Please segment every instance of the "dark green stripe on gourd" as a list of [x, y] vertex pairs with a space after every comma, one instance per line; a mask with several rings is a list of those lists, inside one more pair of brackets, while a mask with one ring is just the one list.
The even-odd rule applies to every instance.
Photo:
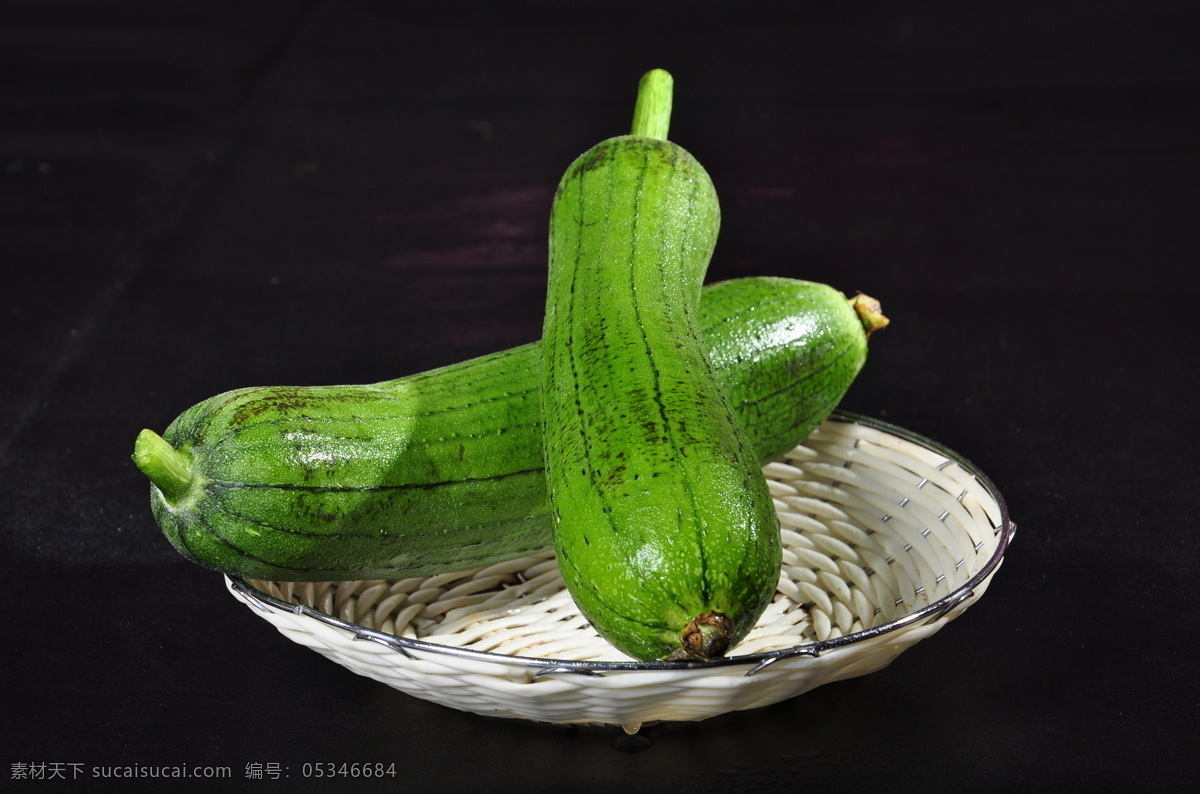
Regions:
[[[621, 651], [637, 659], [719, 657], [748, 633], [771, 599], [779, 576], [781, 551], [778, 518], [754, 450], [709, 362], [696, 318], [701, 286], [716, 239], [720, 217], [716, 192], [704, 168], [686, 151], [663, 137], [667, 124], [635, 122], [634, 134], [601, 142], [574, 161], [559, 184], [551, 214], [549, 287], [543, 334], [543, 408], [547, 473], [554, 516], [555, 549], [564, 580], [577, 605], [598, 632]], [[669, 86], [669, 76], [658, 70], [643, 78], [635, 120], [641, 119], [648, 86]]]
[[[167, 538], [191, 560], [220, 571], [250, 578], [302, 581], [407, 577], [471, 568], [551, 548], [549, 509], [543, 468], [539, 344], [535, 343], [392, 381], [363, 386], [247, 388], [224, 393], [195, 405], [172, 422], [161, 438], [147, 430], [138, 439], [134, 460], [152, 477], [151, 507]], [[745, 278], [705, 287], [700, 312], [704, 337], [717, 371], [754, 443], [759, 463], [773, 459], [802, 440], [841, 398], [862, 365], [866, 351], [865, 331], [842, 294], [824, 285], [779, 278]], [[834, 369], [825, 360], [843, 349]]]

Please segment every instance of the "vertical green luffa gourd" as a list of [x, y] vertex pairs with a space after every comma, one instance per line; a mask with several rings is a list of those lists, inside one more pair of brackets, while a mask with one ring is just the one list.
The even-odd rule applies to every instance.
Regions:
[[603, 141], [575, 160], [561, 180], [553, 204], [550, 228], [550, 269], [542, 353], [544, 440], [556, 554], [569, 592], [595, 629], [621, 651], [639, 660], [719, 658], [748, 633], [774, 594], [781, 563], [778, 517], [754, 452], [712, 368], [696, 325], [700, 290], [717, 237], [720, 215], [715, 189], [707, 173], [691, 154], [666, 139], [673, 86], [669, 74], [655, 69], [641, 80], [632, 134]]

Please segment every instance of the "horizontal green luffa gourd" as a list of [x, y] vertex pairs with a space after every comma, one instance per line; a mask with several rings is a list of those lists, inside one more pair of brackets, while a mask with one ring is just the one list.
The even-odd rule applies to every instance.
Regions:
[[[151, 478], [151, 507], [166, 537], [188, 559], [225, 573], [256, 579], [299, 581], [397, 578], [473, 568], [551, 548], [551, 527], [543, 466], [539, 342], [426, 372], [372, 385], [243, 388], [217, 395], [183, 412], [160, 436], [147, 429], [139, 436], [133, 458]], [[753, 441], [759, 462], [771, 461], [803, 439], [835, 407], [863, 365], [867, 348], [865, 327], [850, 301], [830, 286], [781, 278], [745, 278], [706, 286], [699, 317], [711, 359]]]
[[556, 554], [565, 583], [577, 606], [601, 636], [635, 660], [719, 658], [749, 632], [773, 596], [780, 573], [781, 548], [778, 516], [754, 450], [705, 350], [698, 313], [701, 287], [718, 234], [720, 214], [715, 187], [694, 156], [666, 139], [672, 78], [657, 69], [641, 79], [632, 134], [601, 141], [572, 163], [559, 184], [551, 211], [548, 294], [542, 341], [544, 438]]

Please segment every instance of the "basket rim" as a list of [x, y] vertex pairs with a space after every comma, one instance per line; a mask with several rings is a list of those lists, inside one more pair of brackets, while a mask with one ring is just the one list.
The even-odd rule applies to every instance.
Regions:
[[978, 572], [949, 594], [906, 615], [881, 625], [825, 640], [739, 656], [728, 656], [709, 661], [680, 660], [647, 662], [625, 661], [580, 661], [498, 653], [451, 646], [414, 638], [402, 637], [357, 625], [306, 606], [291, 603], [262, 592], [237, 575], [223, 575], [229, 589], [258, 610], [270, 608], [295, 614], [353, 634], [353, 639], [378, 643], [408, 658], [413, 658], [412, 651], [536, 669], [535, 677], [553, 673], [592, 675], [621, 671], [653, 671], [710, 670], [727, 667], [750, 667], [745, 675], [750, 676], [779, 661], [800, 656], [817, 657], [830, 650], [866, 641], [920, 623], [933, 623], [975, 595], [975, 589], [992, 575], [1001, 562], [1015, 535], [1016, 526], [1010, 518], [1005, 501], [993, 482], [965, 457], [939, 443], [917, 433], [881, 420], [838, 409], [829, 416], [828, 421], [857, 424], [901, 438], [944, 456], [962, 468], [976, 480], [997, 503], [1000, 521], [993, 531], [999, 535], [997, 546]]

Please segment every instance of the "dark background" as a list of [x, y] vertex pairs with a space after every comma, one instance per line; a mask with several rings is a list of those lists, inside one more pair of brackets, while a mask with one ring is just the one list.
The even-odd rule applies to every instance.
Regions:
[[[18, 763], [230, 765], [244, 789], [280, 790], [286, 782], [244, 781], [246, 763], [283, 763], [296, 779], [303, 762], [395, 762], [400, 775], [386, 784], [420, 791], [713, 790], [1043, 790], [1072, 785], [1186, 788], [1200, 738], [1200, 689], [1197, 685], [1197, 261], [1200, 250], [1200, 11], [1194, 2], [936, 3], [562, 3], [210, 2], [5, 2], [0, 27], [0, 531], [5, 601], [3, 780]], [[150, 517], [146, 481], [128, 460], [134, 437], [216, 392], [245, 385], [376, 382], [536, 339], [545, 287], [545, 234], [553, 187], [571, 159], [600, 139], [626, 131], [637, 78], [653, 66], [676, 76], [672, 137], [708, 167], [723, 201], [724, 225], [709, 280], [758, 274], [805, 278], [880, 297], [894, 324], [873, 339], [871, 359], [843, 406], [929, 436], [971, 459], [999, 485], [1020, 531], [988, 594], [963, 617], [877, 674], [832, 685], [764, 710], [643, 729], [644, 752], [614, 750], [620, 729], [573, 729], [463, 714], [404, 696], [289, 642], [228, 595], [220, 578], [181, 559]]]

